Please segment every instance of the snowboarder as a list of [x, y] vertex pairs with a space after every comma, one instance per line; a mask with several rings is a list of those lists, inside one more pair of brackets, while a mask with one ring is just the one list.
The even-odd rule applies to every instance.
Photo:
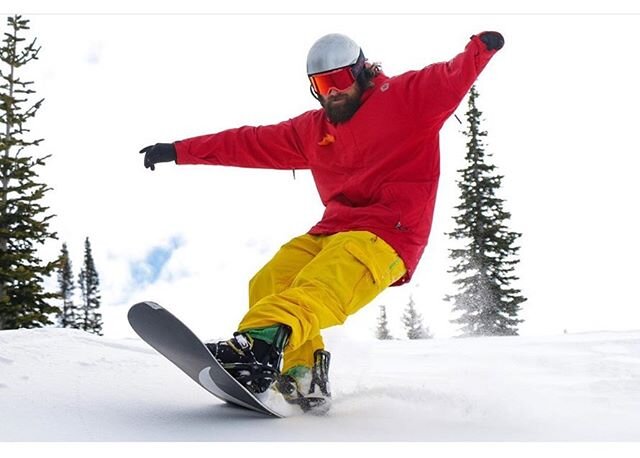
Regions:
[[490, 31], [473, 35], [463, 51], [448, 62], [437, 63], [393, 77], [385, 76], [379, 65], [366, 60], [362, 48], [347, 36], [332, 33], [317, 40], [308, 52], [306, 67], [311, 91], [322, 107], [274, 125], [252, 127], [246, 126], [169, 143], [159, 143], [143, 148], [144, 166], [154, 170], [157, 163], [203, 164], [293, 170], [310, 168], [325, 210], [320, 222], [303, 235], [286, 243], [249, 283], [249, 309], [231, 339], [206, 345], [213, 354], [235, 378], [257, 394], [277, 385], [288, 400], [309, 407], [328, 404], [331, 395], [328, 381], [329, 353], [325, 351], [321, 330], [344, 322], [388, 287], [408, 283], [428, 242], [439, 177], [439, 131], [494, 54], [504, 46], [502, 34]]

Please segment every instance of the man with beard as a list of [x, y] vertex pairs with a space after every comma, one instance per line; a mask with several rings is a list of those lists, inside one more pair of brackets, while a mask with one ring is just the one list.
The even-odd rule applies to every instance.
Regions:
[[328, 408], [330, 393], [328, 380], [329, 354], [324, 348], [321, 329], [340, 324], [390, 286], [402, 285], [411, 279], [429, 238], [439, 176], [439, 131], [494, 54], [503, 47], [504, 39], [498, 32], [485, 32], [472, 36], [464, 50], [453, 59], [393, 77], [386, 76], [377, 64], [368, 63], [360, 46], [344, 35], [330, 33], [313, 44], [307, 56], [307, 71], [313, 95], [323, 107], [274, 125], [238, 128], [170, 143], [160, 143], [144, 148], [144, 166], [153, 170], [156, 163], [174, 161], [178, 164], [204, 164], [277, 169], [311, 169], [325, 211], [320, 222], [307, 233], [286, 243], [249, 283], [249, 309], [230, 340], [207, 344], [212, 353], [234, 377], [256, 394], [276, 386], [289, 402], [300, 404], [304, 408]]

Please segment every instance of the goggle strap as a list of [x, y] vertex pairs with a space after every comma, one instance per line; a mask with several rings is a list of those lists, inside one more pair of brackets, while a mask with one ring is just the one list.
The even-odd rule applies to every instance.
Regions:
[[361, 48], [358, 59], [356, 61], [351, 67], [351, 71], [354, 78], [357, 81], [358, 77], [364, 68], [365, 60], [364, 54], [362, 50]]

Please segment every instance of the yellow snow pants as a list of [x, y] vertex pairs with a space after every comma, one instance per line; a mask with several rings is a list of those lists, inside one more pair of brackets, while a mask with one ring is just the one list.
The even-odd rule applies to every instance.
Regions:
[[402, 277], [406, 271], [405, 265], [393, 248], [376, 235], [365, 231], [351, 231], [328, 235], [305, 235], [295, 238], [281, 247], [274, 257], [254, 276], [249, 285], [249, 310], [238, 327], [239, 331], [265, 327], [277, 324], [284, 324], [290, 327], [292, 332], [284, 354], [283, 372], [298, 365], [313, 366], [313, 355], [316, 350], [325, 348], [320, 331], [325, 328], [344, 323], [348, 316], [353, 314], [370, 302], [381, 292]]

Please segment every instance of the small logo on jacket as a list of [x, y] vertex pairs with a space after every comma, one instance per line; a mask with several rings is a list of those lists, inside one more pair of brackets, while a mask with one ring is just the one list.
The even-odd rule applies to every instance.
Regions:
[[332, 135], [328, 133], [326, 134], [325, 134], [321, 141], [317, 144], [320, 146], [326, 146], [331, 144], [335, 142], [335, 137]]

